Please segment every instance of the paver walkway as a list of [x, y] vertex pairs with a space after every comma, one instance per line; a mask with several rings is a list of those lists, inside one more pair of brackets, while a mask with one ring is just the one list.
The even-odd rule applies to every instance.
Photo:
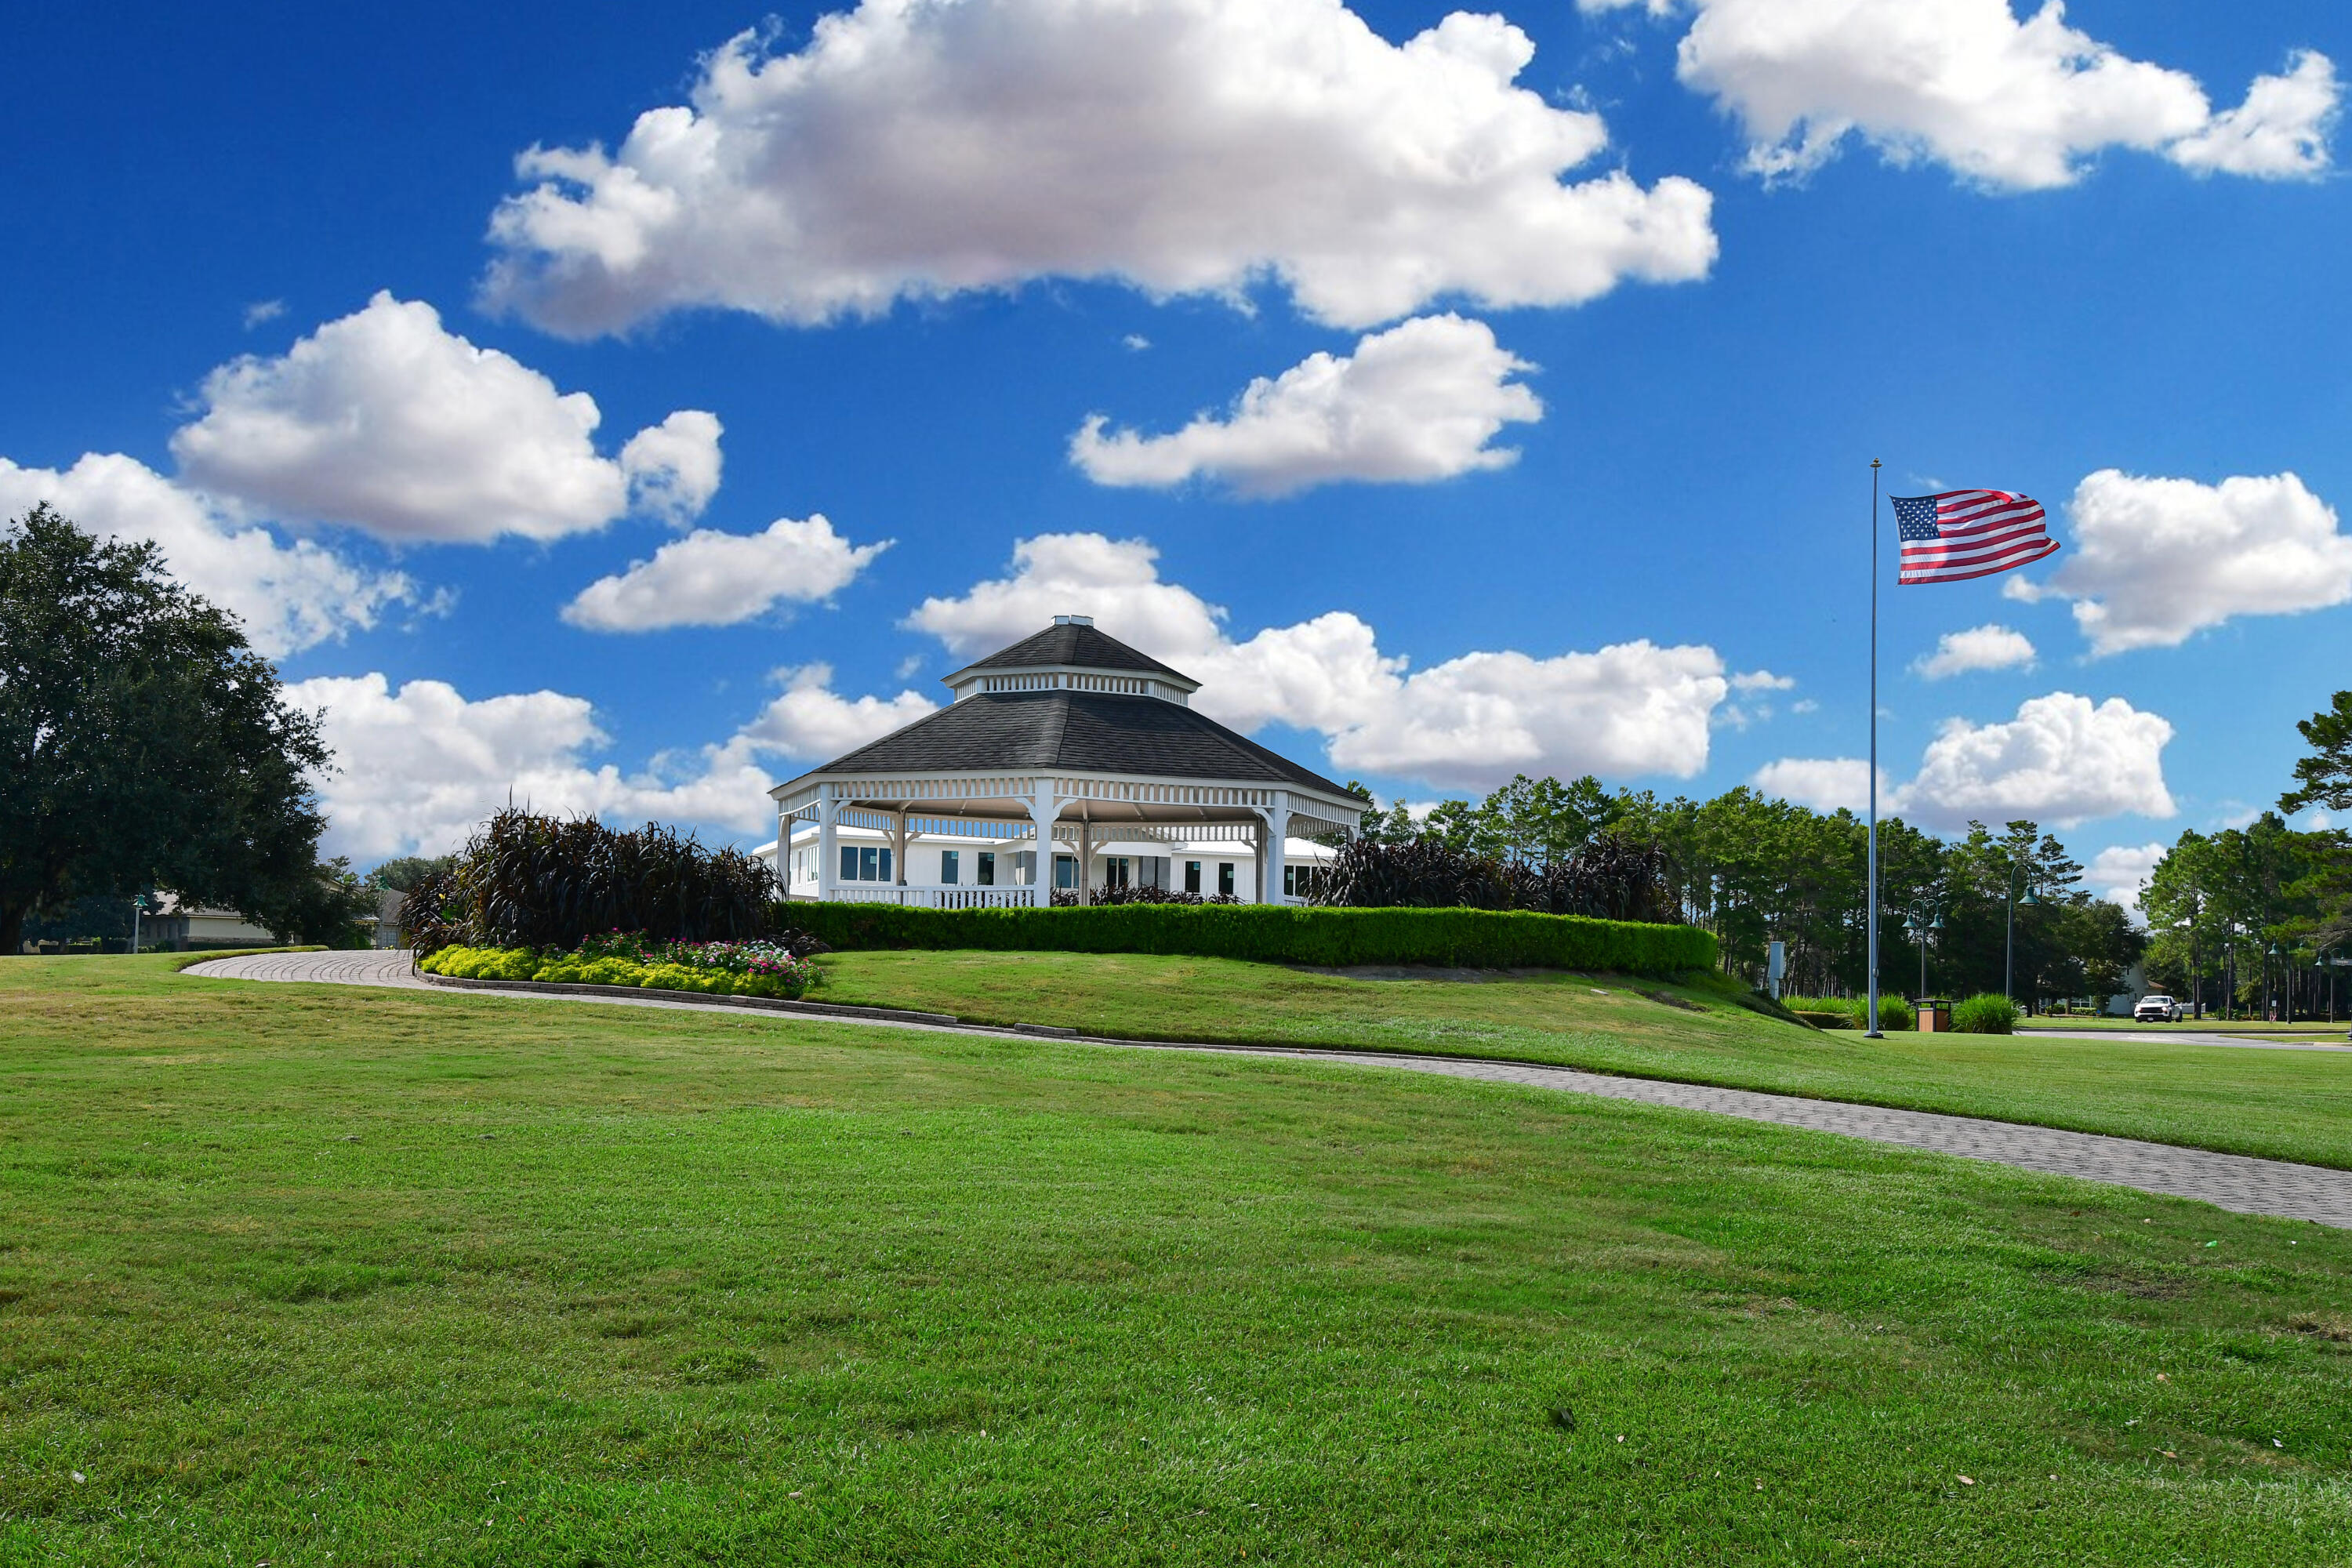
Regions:
[[[1572, 1068], [1450, 1058], [1080, 1037], [1082, 1044], [1265, 1056], [1365, 1068], [1400, 1069], [1583, 1093], [1829, 1132], [2207, 1202], [2228, 1210], [2352, 1228], [2352, 1172], [1988, 1120], [1586, 1072]], [[304, 982], [438, 989], [415, 976], [404, 952], [265, 954], [204, 963], [186, 973], [215, 978]], [[478, 994], [744, 1014], [722, 1004], [625, 994], [590, 996], [478, 991]], [[829, 1016], [823, 1022], [945, 1031], [950, 1027]], [[1012, 1031], [955, 1025], [951, 1032], [1009, 1035]]]

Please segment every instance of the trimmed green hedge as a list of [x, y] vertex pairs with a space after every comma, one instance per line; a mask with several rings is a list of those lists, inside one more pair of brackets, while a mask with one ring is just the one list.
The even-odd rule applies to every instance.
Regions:
[[1303, 908], [1270, 905], [1112, 905], [1078, 908], [932, 910], [875, 903], [793, 903], [778, 920], [842, 950], [910, 948], [1177, 954], [1326, 966], [1422, 964], [1481, 968], [1538, 967], [1661, 975], [1716, 967], [1718, 958], [1715, 936], [1702, 928], [1612, 921], [1576, 916], [1461, 909]]

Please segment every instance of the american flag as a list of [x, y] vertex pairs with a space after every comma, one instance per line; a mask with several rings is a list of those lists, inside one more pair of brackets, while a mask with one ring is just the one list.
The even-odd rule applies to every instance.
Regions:
[[1922, 497], [1892, 497], [1900, 539], [1899, 584], [1906, 585], [1964, 580], [1995, 574], [2042, 560], [2061, 547], [2047, 536], [2043, 507], [2031, 498], [1996, 490], [1965, 489]]

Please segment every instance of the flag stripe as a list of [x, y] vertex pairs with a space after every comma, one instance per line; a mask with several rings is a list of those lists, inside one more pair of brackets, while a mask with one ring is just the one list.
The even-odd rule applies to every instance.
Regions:
[[1903, 563], [1907, 567], [1927, 568], [1984, 560], [2005, 554], [2029, 552], [2046, 542], [2046, 535], [2035, 532], [2009, 539], [1995, 544], [1977, 547], [1941, 549], [1930, 552], [1911, 552], [1905, 554]]
[[1971, 521], [1958, 524], [1948, 521], [1938, 526], [1942, 537], [1948, 538], [1996, 530], [2021, 523], [2038, 523], [2044, 521], [2041, 508], [2030, 506], [2020, 508], [2005, 508], [1979, 514]]
[[2023, 542], [2001, 551], [1937, 562], [1916, 563], [1900, 568], [1904, 576], [1933, 576], [1954, 572], [1973, 570], [1978, 567], [2002, 562], [2021, 564], [2046, 552], [2053, 542], [2044, 541]]
[[2004, 548], [2021, 540], [2037, 541], [2046, 538], [2046, 531], [2040, 524], [2011, 529], [1999, 535], [1933, 545], [1916, 544], [1906, 548], [1902, 554], [1906, 560], [1937, 560]]
[[2024, 559], [1965, 571], [1943, 571], [1919, 575], [1905, 575], [1897, 579], [1900, 584], [1905, 585], [1968, 580], [1992, 574], [2032, 563], [2057, 552], [2061, 547], [2059, 542], [2048, 541], [2043, 548]]
[[1969, 580], [2027, 565], [2055, 552], [2060, 545], [2048, 538], [2044, 509], [2030, 497], [2000, 490], [1951, 490], [1931, 497], [1895, 498], [1900, 549], [1898, 584], [1906, 585]]

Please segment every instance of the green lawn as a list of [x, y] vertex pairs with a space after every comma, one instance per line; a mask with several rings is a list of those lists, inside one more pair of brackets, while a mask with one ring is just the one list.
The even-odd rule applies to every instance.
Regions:
[[1716, 991], [1609, 977], [1562, 975], [1466, 982], [1430, 979], [1360, 980], [1222, 960], [1132, 955], [866, 951], [825, 957], [823, 999], [938, 1010], [981, 1021], [1069, 1026], [1116, 1037], [1247, 1041], [1521, 1058], [1645, 1076], [1999, 1118], [2352, 1168], [2352, 1054], [2284, 1052], [2074, 1037], [1896, 1034], [1874, 1042], [1853, 1031], [1817, 1032], [1746, 1011]]
[[0, 963], [0, 1560], [12, 1563], [2337, 1563], [2352, 1556], [2352, 1235], [1766, 1126], [1406, 1073], [505, 998], [256, 984], [171, 976], [163, 959]]

